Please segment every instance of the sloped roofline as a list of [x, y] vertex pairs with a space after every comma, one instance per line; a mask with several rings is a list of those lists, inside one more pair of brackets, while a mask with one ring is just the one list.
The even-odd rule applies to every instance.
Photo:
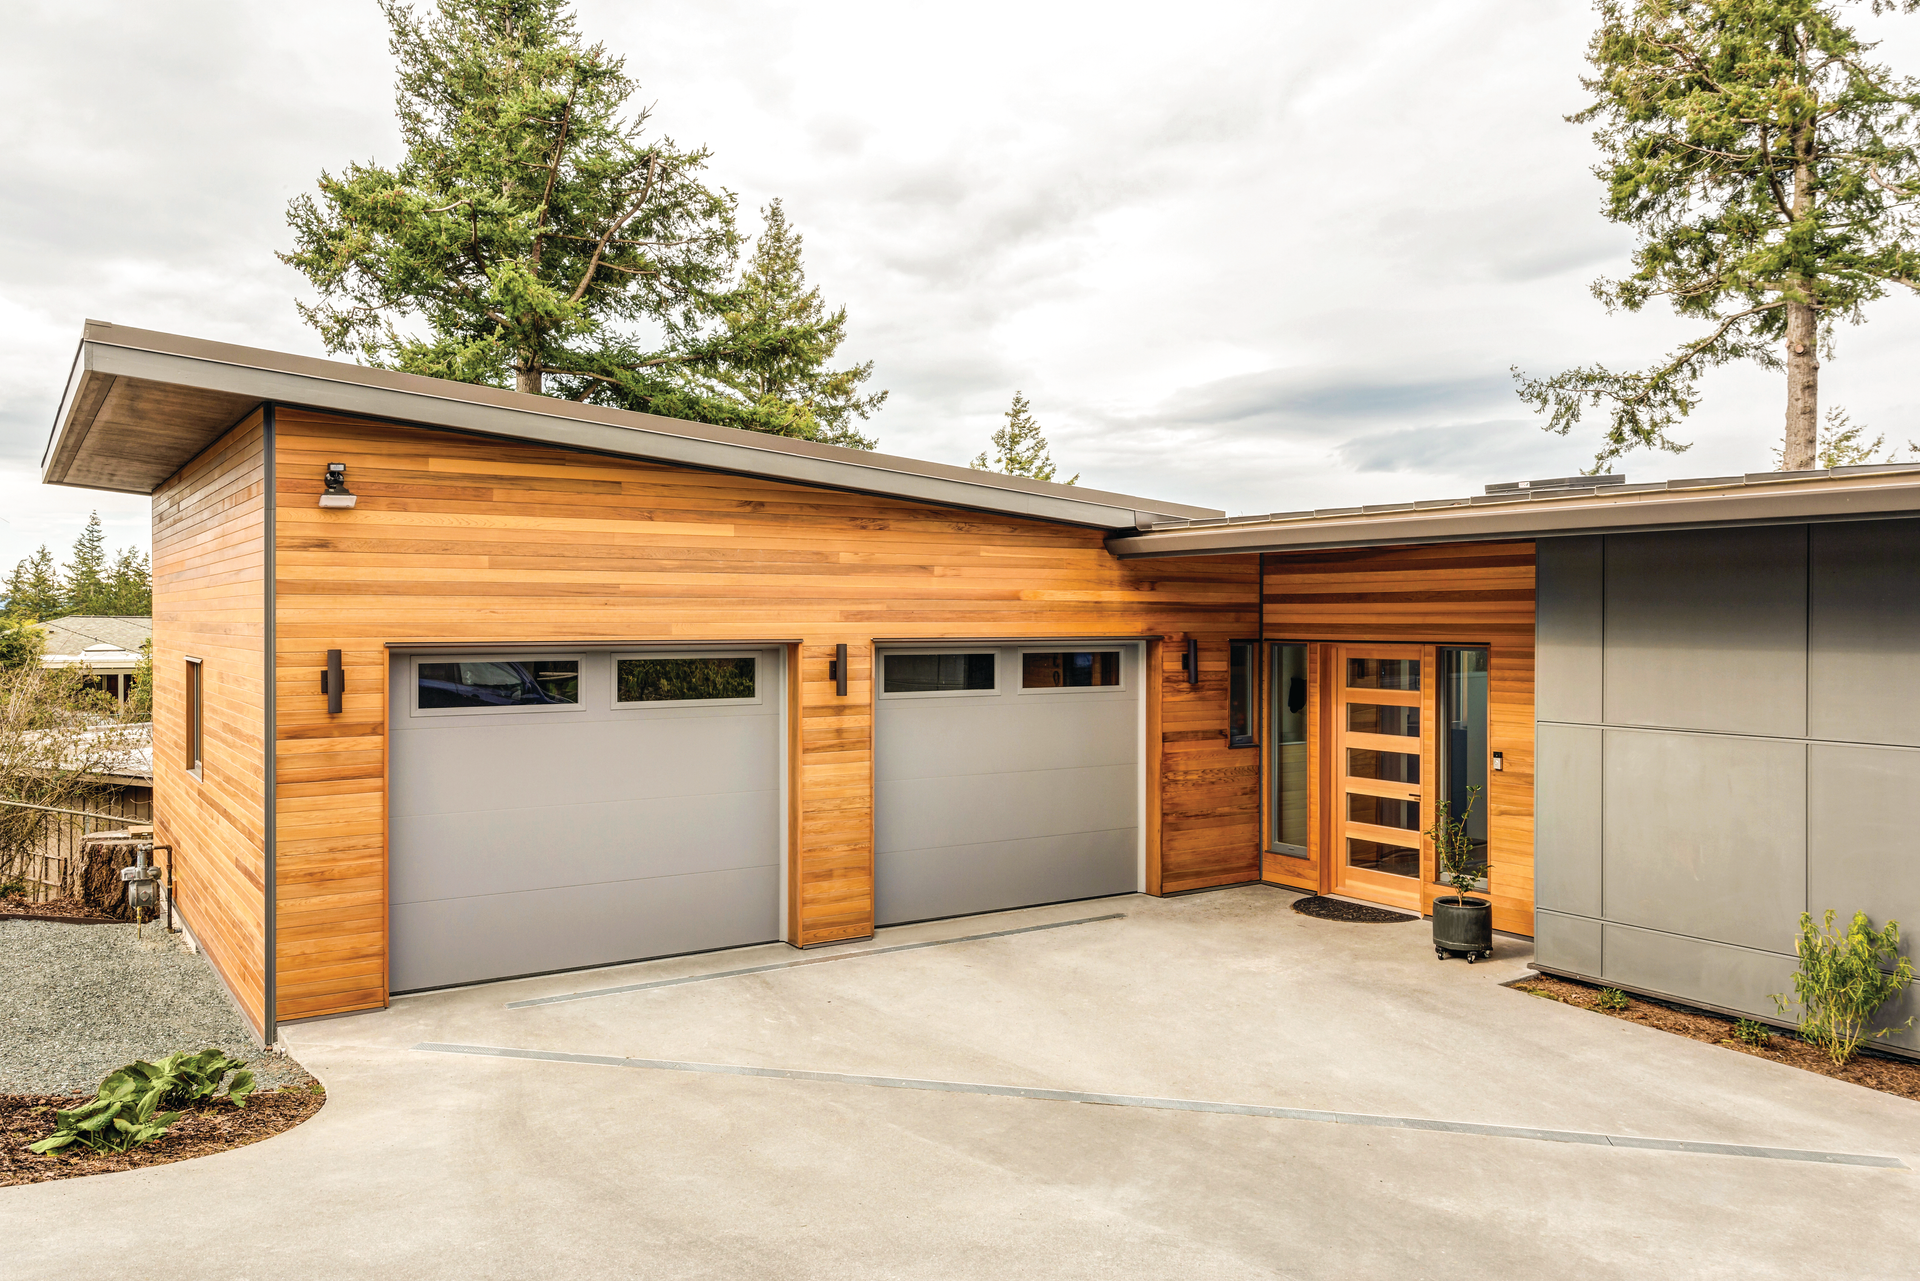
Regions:
[[43, 458], [43, 483], [148, 495], [252, 409], [269, 402], [773, 480], [1116, 531], [1140, 528], [1160, 522], [1221, 516], [1215, 510], [746, 431], [88, 320]]

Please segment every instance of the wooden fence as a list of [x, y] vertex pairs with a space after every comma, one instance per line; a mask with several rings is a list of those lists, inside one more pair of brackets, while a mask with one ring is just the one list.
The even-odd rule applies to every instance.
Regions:
[[73, 897], [77, 892], [81, 847], [92, 833], [122, 829], [130, 823], [150, 823], [152, 818], [151, 790], [146, 788], [124, 788], [89, 800], [89, 811], [51, 809], [0, 799], [0, 805], [39, 813], [33, 830], [10, 870], [0, 870], [0, 882], [17, 881], [24, 883], [23, 897], [31, 902]]

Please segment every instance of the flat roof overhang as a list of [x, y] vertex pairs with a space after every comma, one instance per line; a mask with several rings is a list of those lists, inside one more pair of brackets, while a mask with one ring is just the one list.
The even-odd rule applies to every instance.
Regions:
[[1011, 476], [372, 368], [87, 321], [42, 463], [43, 483], [148, 495], [252, 410], [268, 402], [516, 441], [1005, 515], [1112, 530], [1131, 530], [1169, 519], [1219, 517], [1215, 510]]
[[1161, 524], [1141, 531], [1110, 536], [1106, 546], [1117, 558], [1135, 558], [1317, 550], [1549, 538], [1559, 536], [1806, 523], [1920, 516], [1920, 462], [1791, 473], [1763, 473], [1643, 484], [1557, 490], [1269, 516], [1209, 519]]

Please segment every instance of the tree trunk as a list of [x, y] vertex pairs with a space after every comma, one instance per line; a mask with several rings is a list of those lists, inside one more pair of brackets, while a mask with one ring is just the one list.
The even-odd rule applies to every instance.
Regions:
[[1813, 304], [1787, 303], [1786, 352], [1788, 390], [1784, 447], [1781, 466], [1782, 471], [1811, 470], [1817, 468], [1817, 389], [1819, 365], [1817, 347], [1817, 318]]
[[542, 394], [543, 390], [542, 372], [532, 359], [524, 358], [515, 365], [516, 391], [532, 394]]

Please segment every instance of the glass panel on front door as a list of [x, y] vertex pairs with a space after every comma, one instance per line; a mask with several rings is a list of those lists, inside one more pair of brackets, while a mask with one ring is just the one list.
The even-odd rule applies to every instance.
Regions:
[[1270, 847], [1275, 852], [1302, 858], [1309, 857], [1308, 660], [1306, 644], [1271, 644], [1270, 649], [1270, 785], [1272, 825]]
[[1403, 657], [1384, 647], [1362, 656], [1347, 652], [1336, 720], [1342, 742], [1335, 758], [1339, 796], [1335, 814], [1345, 866], [1356, 874], [1393, 877], [1419, 880], [1421, 861], [1421, 834], [1426, 818], [1427, 785], [1422, 772], [1422, 663], [1417, 650], [1402, 650]]

